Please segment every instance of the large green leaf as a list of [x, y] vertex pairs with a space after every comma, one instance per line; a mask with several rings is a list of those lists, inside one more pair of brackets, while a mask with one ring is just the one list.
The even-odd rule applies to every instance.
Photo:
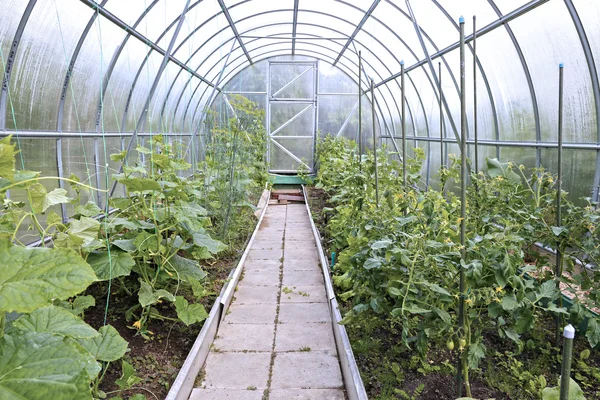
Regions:
[[213, 239], [209, 236], [205, 234], [199, 233], [193, 233], [193, 240], [195, 245], [201, 247], [205, 247], [210, 253], [215, 254], [225, 249], [226, 249], [226, 245], [219, 241]]
[[93, 338], [81, 339], [77, 340], [83, 347], [87, 349], [94, 358], [101, 361], [115, 361], [123, 357], [127, 349], [128, 342], [123, 339], [115, 328], [110, 325], [105, 325], [99, 329], [99, 335]]
[[[582, 390], [576, 381], [571, 378], [570, 379], [568, 396], [568, 400], [585, 400], [584, 394]], [[559, 380], [559, 386], [552, 388], [544, 388], [541, 394], [543, 400], [560, 400], [560, 382]]]
[[473, 343], [469, 346], [468, 353], [468, 363], [470, 368], [474, 369], [478, 367], [480, 361], [485, 357], [485, 353], [487, 349], [483, 343], [477, 342], [478, 343]]
[[119, 239], [113, 241], [112, 244], [120, 249], [129, 253], [134, 252], [138, 249], [137, 248], [134, 243], [134, 239]]
[[169, 265], [177, 272], [177, 278], [187, 282], [189, 282], [190, 278], [194, 279], [198, 281], [202, 280], [206, 277], [207, 273], [201, 269], [199, 263], [195, 261], [182, 257], [178, 255], [174, 255], [169, 261]]
[[492, 177], [496, 177], [501, 176], [505, 178], [510, 182], [514, 184], [521, 184], [521, 177], [517, 174], [510, 168], [509, 169], [508, 163], [502, 163], [496, 158], [486, 158], [488, 173]]
[[82, 216], [91, 217], [95, 216], [101, 213], [102, 211], [96, 204], [91, 201], [88, 201], [84, 206], [80, 205], [75, 208], [76, 215], [77, 214], [78, 214]]
[[48, 306], [36, 310], [30, 314], [24, 315], [14, 322], [13, 327], [23, 331], [29, 331], [41, 333], [49, 333], [76, 338], [92, 338], [100, 335], [97, 331], [75, 315], [64, 308], [53, 306]]
[[209, 316], [202, 304], [189, 304], [185, 298], [181, 296], [177, 296], [175, 302], [176, 310], [178, 318], [186, 325], [188, 326], [195, 323], [203, 321]]
[[165, 299], [171, 302], [175, 301], [175, 297], [169, 292], [163, 289], [161, 289], [154, 291], [152, 287], [147, 283], [143, 281], [139, 281], [141, 285], [138, 293], [138, 297], [140, 304], [144, 307], [157, 303], [161, 299]]
[[33, 211], [37, 213], [45, 212], [51, 206], [59, 204], [66, 203], [70, 200], [67, 196], [67, 191], [61, 188], [57, 188], [48, 193], [46, 189], [41, 183], [35, 183], [28, 188], [28, 190], [31, 200], [31, 206]]
[[68, 230], [69, 234], [83, 240], [83, 244], [86, 245], [90, 244], [93, 240], [97, 239], [100, 226], [100, 222], [94, 219], [86, 217], [82, 217], [78, 220], [73, 220], [70, 222], [70, 226]]
[[57, 336], [47, 333], [41, 333], [29, 332], [13, 336], [8, 334], [0, 340], [0, 400], [92, 400], [89, 384], [90, 381], [87, 370], [94, 367], [98, 370], [96, 362], [87, 351], [68, 338]]
[[130, 254], [122, 251], [114, 250], [107, 252], [109, 251], [94, 252], [89, 254], [87, 261], [95, 272], [99, 280], [107, 280], [122, 276], [126, 276], [130, 274], [133, 266], [135, 265], [135, 261]]
[[0, 259], [3, 263], [0, 267], [0, 312], [8, 311], [31, 312], [50, 303], [52, 299], [64, 299], [76, 295], [84, 290], [97, 279], [92, 269], [80, 256], [70, 249], [56, 248], [29, 248], [12, 245], [8, 240], [0, 240]]
[[586, 337], [592, 348], [594, 348], [600, 344], [600, 326], [599, 319], [595, 318], [590, 318], [589, 321], [586, 332]]
[[129, 192], [154, 191], [160, 191], [161, 187], [159, 183], [155, 180], [150, 178], [123, 178], [118, 181], [125, 186]]

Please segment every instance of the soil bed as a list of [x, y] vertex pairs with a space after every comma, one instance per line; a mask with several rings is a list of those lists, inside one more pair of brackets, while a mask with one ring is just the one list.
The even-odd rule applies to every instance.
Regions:
[[[369, 399], [397, 399], [452, 400], [457, 398], [455, 374], [459, 351], [436, 347], [430, 349], [425, 360], [421, 360], [416, 351], [403, 346], [400, 339], [402, 332], [401, 327], [393, 321], [371, 311], [363, 313], [345, 326]], [[491, 329], [483, 334], [483, 342], [487, 348], [489, 356], [482, 361], [479, 368], [471, 371], [471, 388], [473, 397], [479, 399], [538, 399], [539, 380], [542, 375], [550, 388], [557, 385], [561, 359], [560, 349], [552, 346], [554, 335], [554, 320], [550, 317], [542, 315], [535, 330], [522, 335], [523, 349], [520, 353], [515, 345], [499, 337], [496, 331]], [[588, 358], [582, 356], [582, 352], [589, 348], [586, 337], [578, 336], [574, 344], [572, 371], [571, 376], [580, 383], [587, 399], [600, 399], [600, 351], [592, 350]], [[329, 205], [327, 194], [322, 190], [307, 186], [307, 195], [313, 219], [321, 234], [326, 253], [332, 239], [326, 232], [327, 213], [322, 210]], [[343, 315], [351, 306], [338, 298]], [[535, 390], [528, 388], [537, 385]]]
[[[153, 333], [146, 339], [140, 335], [136, 329], [132, 327], [134, 320], [126, 321], [126, 311], [139, 303], [137, 293], [129, 295], [123, 291], [116, 292], [117, 285], [113, 285], [113, 291], [110, 299], [106, 322], [112, 325], [129, 344], [129, 350], [123, 358], [136, 369], [136, 373], [143, 381], [134, 388], [121, 395], [126, 398], [138, 393], [144, 395], [149, 399], [164, 399], [186, 358], [202, 327], [202, 323], [192, 325], [187, 327], [181, 322], [151, 319], [148, 324], [148, 330]], [[204, 265], [203, 268], [208, 274], [206, 283], [211, 295], [204, 297], [201, 301], [208, 313], [230, 273], [235, 266], [243, 249], [218, 260], [214, 265]], [[96, 299], [96, 306], [87, 310], [84, 320], [96, 329], [104, 325], [105, 311], [108, 285], [105, 281], [89, 288], [87, 294], [92, 294]], [[121, 377], [121, 360], [110, 365], [100, 385], [102, 391], [116, 395], [119, 389], [114, 382]], [[174, 307], [169, 303], [157, 304], [158, 311], [165, 317], [176, 318]], [[188, 293], [179, 293], [187, 297]]]

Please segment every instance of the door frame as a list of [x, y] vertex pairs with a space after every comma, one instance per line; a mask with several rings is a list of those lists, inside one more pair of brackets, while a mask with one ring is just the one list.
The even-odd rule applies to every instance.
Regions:
[[[269, 164], [269, 173], [297, 174], [298, 170], [273, 169], [271, 165], [271, 147], [273, 143], [290, 157], [296, 161], [306, 166], [311, 174], [315, 172], [315, 156], [318, 121], [318, 61], [269, 60], [267, 71], [267, 103], [266, 110], [267, 160]], [[308, 165], [304, 162], [275, 140], [276, 139], [307, 139], [311, 136], [273, 136], [271, 129], [271, 108], [272, 104], [301, 104], [312, 105], [313, 108], [312, 113], [313, 117], [311, 146], [312, 160]], [[307, 71], [300, 74], [277, 91], [279, 92], [286, 88], [309, 71], [312, 70], [313, 76], [313, 89], [312, 98], [281, 98], [273, 97], [271, 90], [271, 65], [304, 65], [308, 67]], [[283, 126], [305, 112], [302, 111], [281, 125]], [[275, 132], [282, 128], [278, 127]]]

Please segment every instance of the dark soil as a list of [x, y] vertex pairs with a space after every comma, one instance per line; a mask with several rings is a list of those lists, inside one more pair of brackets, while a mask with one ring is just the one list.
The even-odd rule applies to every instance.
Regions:
[[[128, 309], [138, 304], [137, 293], [127, 294], [120, 285], [113, 282], [106, 323], [112, 325], [129, 344], [129, 349], [123, 359], [131, 364], [136, 369], [136, 375], [142, 378], [142, 382], [121, 395], [124, 399], [137, 393], [145, 395], [149, 399], [164, 399], [186, 358], [202, 327], [202, 323], [186, 327], [183, 323], [166, 320], [150, 320], [148, 326], [150, 333], [147, 339], [141, 336], [132, 325], [135, 319], [127, 321], [125, 316]], [[208, 274], [207, 280], [211, 294], [202, 299], [205, 309], [209, 311], [226, 280], [230, 272], [235, 266], [241, 252], [237, 252], [217, 261], [214, 265], [204, 265], [203, 268]], [[87, 310], [84, 317], [85, 321], [95, 328], [101, 327], [104, 323], [108, 285], [104, 281], [89, 288], [87, 294], [92, 294], [96, 299], [96, 306]], [[100, 390], [110, 393], [108, 397], [116, 396], [119, 388], [114, 383], [121, 375], [121, 362], [119, 361], [110, 365], [100, 386]], [[156, 306], [163, 317], [176, 318], [175, 307], [167, 302]], [[127, 282], [127, 288], [135, 287], [136, 282]], [[186, 297], [187, 293], [180, 293]]]
[[[430, 349], [424, 362], [415, 351], [401, 345], [401, 328], [376, 314], [367, 312], [345, 326], [347, 330], [362, 379], [370, 399], [399, 399], [452, 400], [457, 398], [456, 366], [459, 352], [446, 350], [445, 346]], [[522, 335], [523, 347], [522, 352], [511, 342], [499, 337], [495, 329], [484, 333], [483, 341], [490, 355], [480, 363], [479, 369], [471, 371], [470, 382], [473, 397], [478, 399], [515, 400], [536, 399], [540, 398], [528, 392], [527, 388], [538, 383], [540, 375], [546, 379], [548, 388], [556, 386], [562, 357], [560, 349], [552, 346], [554, 335], [554, 319], [542, 315], [534, 331]], [[571, 376], [580, 383], [587, 399], [600, 399], [600, 351], [594, 349], [586, 360], [581, 358], [581, 352], [589, 348], [586, 337], [578, 336], [574, 344], [572, 371]], [[308, 186], [307, 191], [310, 208], [316, 225], [322, 235], [325, 252], [330, 241], [326, 231], [327, 213], [322, 210], [329, 206], [327, 193], [320, 189]], [[343, 308], [345, 303], [338, 299]]]

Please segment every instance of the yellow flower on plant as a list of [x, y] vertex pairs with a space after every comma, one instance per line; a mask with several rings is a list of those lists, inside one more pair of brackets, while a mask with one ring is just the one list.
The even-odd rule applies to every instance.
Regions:
[[466, 299], [465, 302], [467, 305], [471, 305], [473, 302], [473, 300], [471, 299]]
[[496, 293], [503, 293], [503, 288], [499, 286], [500, 287], [496, 287], [495, 289]]
[[141, 320], [139, 320], [133, 323], [133, 327], [134, 327], [139, 330], [141, 329]]

